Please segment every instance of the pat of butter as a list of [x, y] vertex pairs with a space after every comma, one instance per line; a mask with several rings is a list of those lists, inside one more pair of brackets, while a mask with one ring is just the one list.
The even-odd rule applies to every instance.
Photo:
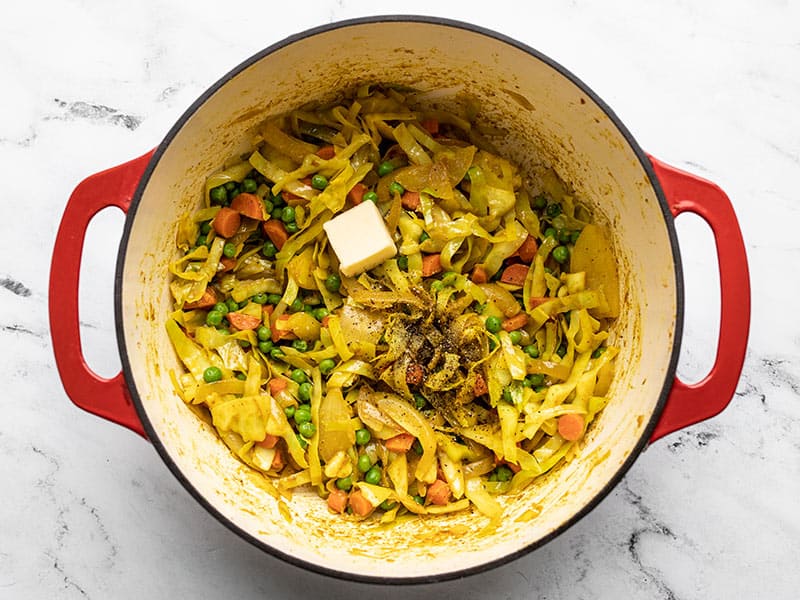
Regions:
[[396, 255], [397, 250], [378, 208], [373, 201], [365, 201], [323, 224], [323, 228], [327, 234], [329, 242], [340, 262], [340, 271], [347, 276], [353, 276], [361, 273]]

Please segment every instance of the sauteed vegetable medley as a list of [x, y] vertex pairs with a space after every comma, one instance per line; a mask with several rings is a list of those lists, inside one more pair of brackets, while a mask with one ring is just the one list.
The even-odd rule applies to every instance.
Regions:
[[587, 428], [607, 403], [617, 349], [608, 344], [608, 324], [619, 312], [617, 271], [607, 235], [551, 170], [526, 173], [496, 153], [473, 122], [456, 113], [421, 109], [418, 94], [367, 85], [339, 104], [298, 110], [258, 126], [249, 150], [206, 181], [204, 206], [178, 223], [177, 241], [181, 257], [170, 265], [174, 308], [165, 327], [186, 372], [171, 374], [179, 396], [210, 422], [237, 457], [263, 475], [276, 496], [301, 486], [311, 486], [334, 513], [389, 522], [404, 514], [441, 514], [473, 508], [496, 522], [503, 511], [498, 496], [519, 491], [562, 462], [576, 457]]

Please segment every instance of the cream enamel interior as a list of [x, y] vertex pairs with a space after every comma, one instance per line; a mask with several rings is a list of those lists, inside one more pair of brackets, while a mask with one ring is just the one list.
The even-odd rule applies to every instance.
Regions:
[[[224, 517], [249, 535], [294, 558], [353, 576], [379, 576], [387, 579], [439, 576], [484, 564], [524, 548], [552, 532], [588, 504], [616, 474], [640, 438], [657, 404], [670, 362], [676, 315], [676, 277], [667, 226], [647, 175], [624, 137], [588, 95], [554, 68], [521, 49], [481, 33], [447, 25], [418, 22], [373, 22], [345, 26], [296, 40], [262, 57], [223, 84], [181, 125], [156, 164], [134, 216], [122, 272], [122, 324], [133, 381], [148, 419], [170, 458], [195, 490]], [[482, 534], [486, 521], [477, 513], [409, 520], [384, 530], [371, 522], [357, 524], [332, 515], [316, 494], [299, 492], [287, 503], [293, 521], [281, 517], [276, 501], [174, 393], [168, 371], [181, 369], [162, 327], [170, 308], [167, 264], [173, 257], [174, 226], [182, 214], [199, 205], [205, 177], [233, 154], [249, 129], [268, 115], [283, 112], [310, 100], [329, 98], [360, 83], [376, 81], [406, 85], [425, 90], [457, 88], [477, 98], [482, 107], [478, 120], [499, 128], [493, 140], [509, 157], [523, 164], [550, 163], [612, 229], [622, 277], [623, 313], [614, 328], [614, 342], [622, 348], [611, 402], [592, 429], [580, 457], [532, 485], [519, 497], [505, 499], [506, 517], [494, 534]]]

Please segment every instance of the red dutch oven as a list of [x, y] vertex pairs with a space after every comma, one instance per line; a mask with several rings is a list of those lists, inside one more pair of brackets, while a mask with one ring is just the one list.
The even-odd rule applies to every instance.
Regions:
[[[368, 18], [337, 23], [295, 35], [260, 52], [224, 76], [188, 109], [153, 152], [83, 180], [71, 195], [57, 233], [50, 279], [50, 324], [56, 361], [67, 396], [78, 406], [147, 437], [176, 477], [213, 516], [254, 545], [287, 561], [318, 572], [354, 580], [402, 583], [444, 580], [484, 570], [510, 560], [545, 543], [585, 515], [614, 487], [649, 442], [719, 413], [731, 400], [742, 368], [749, 329], [750, 287], [744, 244], [731, 202], [717, 185], [671, 167], [646, 154], [606, 104], [564, 67], [521, 43], [473, 25], [439, 19], [401, 16]], [[533, 163], [550, 164], [611, 231], [620, 274], [622, 313], [612, 327], [611, 341], [621, 349], [610, 403], [591, 428], [579, 457], [542, 477], [517, 496], [502, 499], [506, 516], [495, 532], [485, 532], [485, 519], [475, 512], [403, 521], [388, 529], [371, 522], [356, 523], [330, 515], [315, 493], [299, 491], [290, 500], [274, 497], [250, 470], [235, 459], [209, 426], [195, 416], [175, 394], [168, 373], [181, 370], [163, 326], [171, 307], [167, 264], [174, 259], [173, 238], [180, 215], [200, 205], [204, 179], [233, 154], [250, 129], [270, 115], [282, 113], [313, 100], [326, 101], [365, 82], [391, 83], [426, 90], [450, 89], [475, 98], [481, 108], [479, 119], [503, 133], [493, 140], [502, 152], [524, 167]], [[688, 385], [675, 378], [683, 318], [683, 284], [674, 217], [683, 212], [696, 213], [710, 225], [715, 237], [721, 285], [721, 322], [716, 360], [709, 374], [697, 384]], [[88, 369], [81, 352], [78, 316], [78, 278], [84, 235], [91, 217], [109, 205], [128, 213], [118, 257], [115, 286], [116, 329], [123, 372], [108, 380]], [[446, 110], [449, 94], [435, 100]]]

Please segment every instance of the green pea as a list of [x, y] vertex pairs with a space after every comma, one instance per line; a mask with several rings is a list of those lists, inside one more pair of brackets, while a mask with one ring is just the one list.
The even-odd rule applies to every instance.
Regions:
[[220, 303], [215, 304], [212, 310], [218, 312], [223, 316], [227, 315], [229, 311], [227, 304], [223, 302], [218, 302]]
[[369, 457], [369, 456], [365, 454], [361, 454], [358, 458], [357, 462], [357, 466], [359, 470], [363, 473], [367, 473], [372, 467], [372, 462]]
[[507, 387], [503, 389], [502, 397], [504, 401], [510, 404], [513, 404], [513, 399], [510, 388], [508, 387]]
[[268, 304], [275, 305], [279, 303], [281, 299], [281, 295], [277, 294], [269, 294], [268, 297]]
[[274, 208], [274, 204], [269, 200], [264, 199], [263, 202], [264, 208], [267, 214], [271, 214]]
[[200, 232], [205, 235], [209, 233], [211, 229], [211, 225], [209, 221], [205, 221], [207, 222], [203, 222], [200, 228]]
[[250, 348], [251, 345], [249, 341], [245, 340], [239, 340], [239, 343], [240, 347], [246, 350], [246, 349]]
[[496, 472], [493, 471], [488, 477], [487, 480], [490, 482], [496, 482], [497, 480], [497, 476]]
[[352, 478], [348, 476], [349, 477], [341, 478], [336, 480], [336, 487], [341, 490], [346, 491], [350, 490], [352, 486]]
[[514, 330], [510, 332], [509, 333], [509, 337], [512, 343], [516, 345], [520, 344], [520, 343], [522, 339], [522, 333], [518, 330]]
[[308, 349], [308, 342], [302, 339], [292, 340], [292, 347], [299, 352], [306, 352]]
[[428, 233], [424, 231], [423, 231], [418, 240], [418, 241], [420, 244], [429, 239], [430, 239], [430, 237]]
[[544, 209], [547, 205], [547, 198], [541, 194], [534, 197], [533, 202], [533, 207], [537, 209]]
[[378, 169], [378, 175], [382, 177], [394, 171], [395, 167], [390, 161], [384, 161], [379, 164]]
[[546, 208], [546, 215], [551, 218], [553, 218], [561, 214], [562, 208], [559, 203], [550, 203]]
[[427, 400], [422, 394], [418, 393], [414, 393], [413, 396], [415, 403], [415, 408], [418, 410], [422, 410], [427, 404]]
[[284, 408], [284, 414], [286, 415], [287, 419], [292, 419], [295, 413], [296, 409], [295, 405], [290, 405]]
[[277, 254], [278, 250], [275, 244], [271, 240], [267, 240], [264, 244], [262, 250], [262, 254], [267, 258], [273, 258]]
[[435, 280], [431, 285], [431, 291], [435, 292], [439, 292], [443, 290], [445, 286], [443, 282], [439, 280]]
[[231, 298], [227, 299], [225, 302], [229, 313], [230, 312], [236, 311], [240, 308], [239, 307], [238, 303]]
[[275, 208], [272, 210], [270, 214], [271, 218], [278, 220], [281, 220], [282, 213], [282, 209], [279, 205], [275, 204]]
[[217, 326], [222, 323], [223, 315], [221, 312], [214, 310], [209, 311], [206, 317], [206, 324], [210, 326]]
[[301, 435], [299, 433], [296, 435], [296, 439], [297, 439], [299, 444], [304, 451], [307, 448], [308, 444], [307, 440]]
[[250, 193], [256, 192], [258, 187], [258, 183], [253, 179], [249, 178], [245, 178], [241, 184], [241, 188], [243, 192]]
[[297, 383], [300, 384], [307, 382], [308, 380], [306, 373], [300, 368], [296, 368], [291, 371], [290, 378]]
[[285, 223], [285, 228], [288, 233], [293, 234], [298, 232], [299, 231], [299, 227], [296, 222]]
[[328, 291], [333, 292], [338, 292], [341, 286], [341, 278], [335, 274], [331, 274], [326, 278], [325, 282], [325, 286]]
[[491, 351], [492, 351], [497, 347], [497, 343], [496, 338], [495, 336], [490, 336], [488, 342], [490, 352]]
[[238, 187], [236, 182], [232, 181], [228, 182], [224, 184], [225, 189], [229, 192], [236, 189]]
[[264, 354], [268, 354], [273, 350], [274, 346], [271, 341], [267, 340], [268, 341], [259, 341], [258, 346], [259, 350]]
[[536, 388], [544, 384], [545, 378], [545, 374], [531, 374], [526, 377], [526, 381], [529, 383], [530, 387]]
[[477, 303], [474, 308], [474, 310], [477, 314], [481, 314], [485, 311], [486, 307], [486, 304], [483, 304]]
[[570, 233], [570, 237], [569, 242], [573, 244], [574, 245], [577, 241], [579, 239], [580, 235], [581, 232], [579, 230], [575, 230]]
[[557, 240], [562, 243], [568, 243], [570, 240], [571, 231], [564, 229], [558, 229], [556, 235]]
[[228, 195], [224, 185], [220, 185], [210, 190], [209, 195], [212, 204], [222, 205], [226, 203], [228, 199]]
[[[222, 335], [229, 335], [230, 333], [229, 329], [225, 327], [221, 327], [217, 329], [218, 333]], [[227, 323], [223, 321], [223, 325], [227, 325]]]
[[310, 402], [313, 390], [313, 385], [309, 382], [305, 382], [300, 384], [298, 390], [298, 397], [300, 401], [305, 402]]
[[195, 246], [199, 247], [200, 246], [206, 245], [207, 241], [207, 236], [201, 234], [197, 237], [195, 242]]
[[389, 191], [392, 196], [397, 195], [401, 195], [405, 192], [405, 188], [399, 183], [394, 180], [389, 186]]
[[569, 257], [569, 249], [565, 246], [558, 246], [552, 250], [552, 256], [555, 261], [561, 264], [565, 263]]
[[555, 237], [556, 235], [556, 229], [552, 227], [549, 227], [545, 229], [544, 236], [547, 237]]
[[374, 191], [368, 191], [363, 195], [362, 200], [363, 201], [370, 201], [374, 203], [377, 203], [378, 199], [378, 194]]
[[299, 298], [295, 298], [295, 299], [289, 307], [290, 311], [294, 313], [303, 311], [304, 305], [303, 301]]
[[322, 321], [325, 317], [329, 315], [328, 309], [324, 307], [320, 307], [312, 309], [312, 316], [319, 321]]
[[298, 425], [311, 421], [311, 414], [310, 409], [300, 406], [295, 410], [294, 417], [294, 422]]
[[498, 481], [502, 482], [506, 482], [510, 480], [513, 476], [513, 472], [508, 466], [504, 465], [500, 465], [495, 469], [495, 473]]
[[270, 199], [274, 206], [279, 207], [284, 206], [285, 202], [282, 195], [280, 193], [276, 195], [272, 194], [270, 195]]
[[412, 450], [418, 455], [422, 455], [424, 452], [424, 450], [421, 443], [419, 439], [415, 439], [414, 443], [412, 445]]
[[361, 428], [355, 431], [355, 438], [356, 444], [361, 445], [366, 445], [371, 439], [371, 435], [368, 429], [364, 428]]
[[408, 271], [408, 257], [404, 255], [400, 255], [402, 256], [398, 257], [397, 262], [398, 268], [404, 271]]
[[539, 352], [538, 347], [534, 344], [530, 344], [523, 348], [524, 352], [534, 359], [539, 357]]
[[240, 372], [237, 372], [235, 376], [237, 380], [244, 381], [248, 378], [247, 377], [244, 373]]
[[416, 503], [420, 505], [424, 505], [424, 498], [420, 495], [415, 495], [414, 494], [413, 499]]
[[281, 220], [285, 223], [294, 222], [296, 217], [296, 212], [294, 207], [290, 206], [287, 206], [282, 209], [281, 214]]
[[268, 298], [267, 294], [263, 293], [259, 293], [254, 295], [251, 299], [254, 303], [263, 305], [267, 303]]
[[218, 381], [222, 379], [222, 372], [220, 368], [215, 366], [212, 366], [205, 369], [203, 373], [203, 378], [206, 383], [210, 383]]
[[382, 471], [379, 466], [374, 466], [366, 472], [364, 478], [365, 482], [374, 485], [380, 484], [382, 477]]
[[311, 185], [314, 189], [321, 190], [325, 189], [328, 185], [328, 181], [326, 177], [320, 174], [315, 174], [311, 180]]
[[312, 438], [316, 432], [316, 426], [311, 422], [304, 422], [298, 426], [298, 432], [304, 437], [308, 439]]
[[600, 358], [605, 351], [607, 349], [604, 347], [599, 347], [593, 351], [591, 357], [594, 359]]
[[502, 328], [502, 322], [500, 318], [495, 316], [488, 316], [485, 321], [485, 326], [488, 331], [492, 333], [498, 333]]
[[388, 499], [382, 502], [379, 506], [380, 509], [386, 511], [392, 510], [396, 505], [396, 503]]
[[240, 194], [240, 189], [238, 186], [234, 186], [234, 187], [228, 190], [227, 191], [228, 196], [229, 200], [234, 198]]
[[284, 352], [282, 351], [280, 347], [276, 346], [274, 346], [270, 351], [270, 355], [272, 359], [278, 360], [282, 360], [285, 356]]
[[320, 372], [324, 375], [326, 375], [335, 368], [335, 364], [334, 360], [330, 359], [323, 359], [319, 364]]
[[257, 328], [256, 334], [259, 341], [264, 342], [271, 340], [271, 332], [270, 328], [265, 325], [262, 325]]

